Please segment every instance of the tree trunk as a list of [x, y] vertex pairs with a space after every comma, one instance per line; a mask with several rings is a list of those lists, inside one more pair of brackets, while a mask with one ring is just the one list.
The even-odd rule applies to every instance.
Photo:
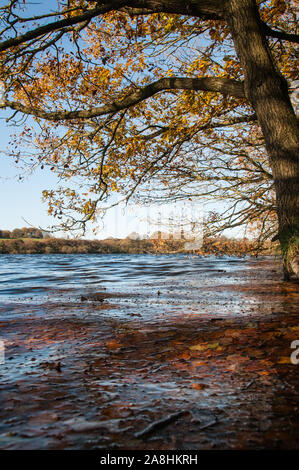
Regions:
[[277, 209], [279, 228], [278, 237], [281, 245], [283, 256], [285, 279], [299, 279], [298, 251], [299, 221], [299, 125], [289, 98], [287, 83], [275, 66], [261, 23], [255, 0], [227, 0], [226, 20], [230, 28], [237, 53], [243, 69], [245, 80], [245, 94], [255, 111], [263, 133], [275, 184]]

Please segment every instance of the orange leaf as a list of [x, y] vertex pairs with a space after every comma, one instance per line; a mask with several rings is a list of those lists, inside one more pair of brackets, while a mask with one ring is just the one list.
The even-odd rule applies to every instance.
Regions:
[[208, 385], [201, 383], [194, 383], [190, 386], [194, 389], [199, 390], [204, 390], [204, 389], [209, 387]]

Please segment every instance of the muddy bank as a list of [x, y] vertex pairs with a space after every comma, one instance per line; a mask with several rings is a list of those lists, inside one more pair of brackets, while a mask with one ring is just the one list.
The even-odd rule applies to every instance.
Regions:
[[145, 279], [143, 283], [112, 287], [105, 283], [106, 290], [89, 286], [74, 291], [70, 289], [38, 299], [8, 299], [0, 305], [1, 338], [6, 342], [6, 361], [0, 368], [0, 449], [283, 449], [298, 448], [298, 365], [291, 364], [290, 358], [292, 341], [299, 340], [298, 311], [298, 284], [282, 283], [279, 265], [272, 261], [264, 260], [257, 262], [248, 261], [230, 271], [222, 266], [201, 277]]

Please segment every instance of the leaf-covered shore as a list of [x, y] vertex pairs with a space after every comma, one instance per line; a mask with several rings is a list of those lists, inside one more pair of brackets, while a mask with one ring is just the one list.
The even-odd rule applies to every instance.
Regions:
[[[122, 304], [120, 294], [114, 295], [107, 290], [96, 300], [94, 294], [83, 301], [75, 298], [72, 290], [68, 291], [72, 298], [71, 304], [55, 300], [40, 304], [18, 302], [12, 306], [14, 314], [10, 320], [3, 314], [0, 322], [1, 334], [6, 343], [6, 361], [0, 377], [0, 448], [5, 449], [274, 449], [298, 449], [298, 364], [291, 363], [292, 343], [298, 339], [298, 294], [296, 283], [280, 282], [281, 274], [275, 265], [265, 260], [244, 263], [244, 271], [220, 273], [195, 288], [194, 282], [188, 285], [198, 302], [181, 303], [184, 295], [191, 296], [187, 286], [171, 296], [170, 286], [162, 279], [159, 285], [160, 296], [156, 284], [150, 283], [144, 291], [144, 284], [130, 295], [130, 307], [125, 315], [116, 315]], [[159, 305], [153, 301], [154, 297], [161, 299]]]

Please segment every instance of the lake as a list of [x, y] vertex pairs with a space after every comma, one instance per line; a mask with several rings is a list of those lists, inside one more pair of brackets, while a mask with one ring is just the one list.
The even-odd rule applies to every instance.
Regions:
[[291, 342], [298, 339], [298, 284], [282, 282], [281, 263], [271, 258], [204, 257], [185, 255], [97, 255], [55, 254], [49, 255], [0, 255], [0, 339], [5, 348], [5, 360], [0, 366], [0, 449], [229, 449], [292, 448], [298, 446], [298, 368], [290, 363]]
[[[22, 305], [22, 315], [38, 311], [42, 306], [49, 308], [53, 303], [58, 309], [60, 304], [73, 306], [79, 302], [80, 315], [90, 312], [89, 304], [80, 303], [81, 296], [100, 291], [120, 294], [116, 305], [109, 309], [109, 315], [126, 316], [137, 312], [147, 318], [163, 314], [172, 314], [174, 306], [176, 313], [188, 309], [199, 315], [229, 315], [246, 313], [246, 301], [241, 306], [235, 291], [233, 303], [223, 288], [227, 285], [246, 283], [257, 279], [263, 259], [228, 257], [205, 257], [185, 255], [175, 255], [75, 254], [56, 254], [51, 255], [0, 255], [0, 313], [2, 317], [9, 317], [15, 314]], [[280, 267], [274, 266], [272, 272], [278, 271]], [[242, 293], [242, 303], [245, 298]], [[268, 283], [264, 278], [263, 283]]]

